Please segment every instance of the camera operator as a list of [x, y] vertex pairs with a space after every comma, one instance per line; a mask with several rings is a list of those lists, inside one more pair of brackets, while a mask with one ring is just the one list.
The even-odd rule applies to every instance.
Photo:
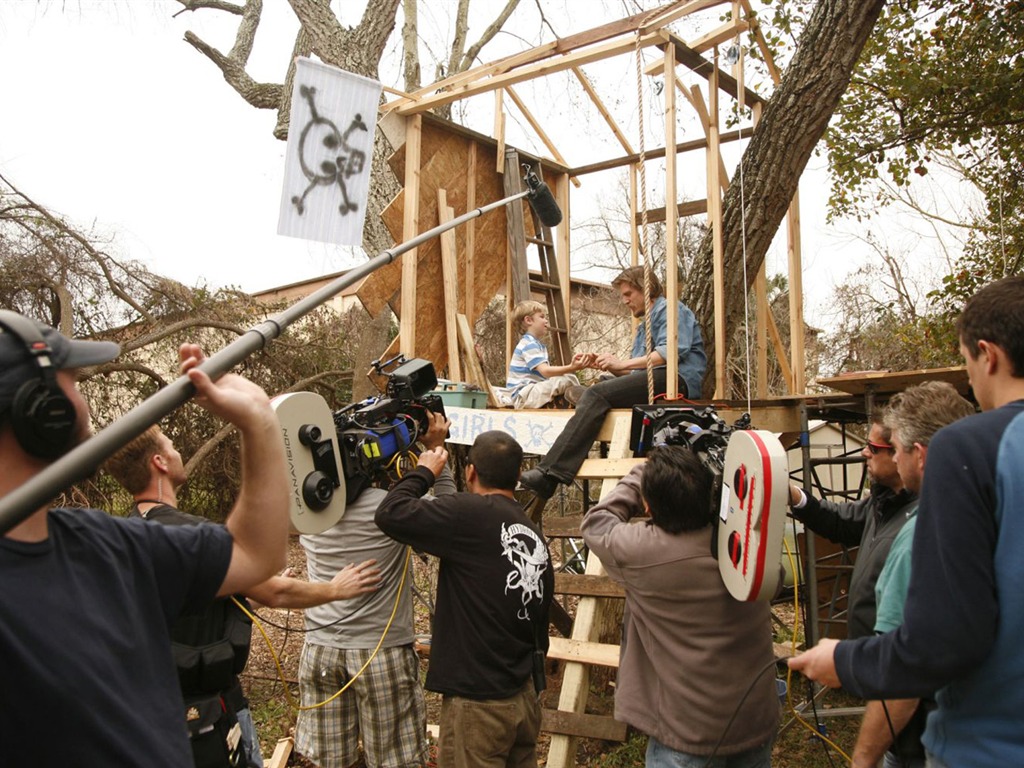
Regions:
[[[729, 594], [712, 551], [712, 475], [688, 447], [672, 445], [653, 448], [644, 464], [633, 468], [603, 500], [585, 514], [581, 529], [585, 542], [600, 559], [612, 579], [625, 587], [626, 605], [615, 697], [615, 718], [649, 735], [646, 766], [704, 765], [712, 751], [716, 751], [715, 767], [768, 768], [780, 710], [773, 675], [767, 673], [773, 659], [770, 607], [767, 602], [739, 602]], [[649, 514], [644, 524], [630, 524], [630, 519]], [[738, 706], [736, 722], [721, 738]]]
[[387, 534], [440, 558], [430, 664], [425, 687], [442, 694], [438, 768], [499, 765], [515, 768], [536, 768], [536, 743], [541, 721], [539, 694], [543, 687], [543, 655], [548, 645], [548, 615], [554, 579], [545, 538], [513, 498], [522, 459], [522, 447], [505, 432], [491, 431], [479, 434], [469, 452], [465, 483], [469, 491], [426, 503], [419, 498], [439, 479], [447, 461], [447, 452], [440, 448], [422, 453], [419, 467], [397, 482], [378, 509], [375, 520]]
[[[309, 582], [329, 582], [340, 570], [355, 562], [374, 559], [382, 571], [383, 587], [355, 606], [335, 602], [306, 610], [307, 635], [300, 659], [299, 680], [302, 706], [306, 707], [322, 702], [338, 692], [368, 661], [383, 638], [383, 643], [368, 667], [340, 697], [320, 708], [299, 711], [295, 748], [322, 768], [348, 768], [358, 761], [361, 741], [367, 768], [418, 768], [428, 761], [425, 702], [419, 679], [419, 659], [413, 647], [412, 567], [406, 558], [406, 547], [384, 534], [374, 521], [374, 514], [387, 492], [371, 485], [346, 506], [342, 520], [324, 533], [299, 537], [306, 554]], [[443, 415], [430, 412], [428, 428], [420, 439], [426, 450], [442, 448], [450, 423]], [[455, 494], [455, 482], [448, 472], [434, 486], [435, 495]]]
[[[182, 612], [200, 609], [213, 598], [238, 593], [270, 577], [285, 563], [289, 500], [284, 452], [277, 420], [262, 389], [238, 375], [226, 374], [215, 382], [197, 368], [205, 358], [198, 345], [184, 344], [179, 351], [181, 370], [196, 388], [198, 404], [237, 427], [241, 435], [242, 486], [226, 526], [156, 526], [87, 509], [39, 509], [0, 539], [0, 715], [0, 736], [6, 765], [148, 765], [180, 768], [192, 762], [178, 679], [171, 653], [169, 627]], [[90, 435], [89, 407], [76, 386], [77, 369], [109, 362], [120, 352], [114, 343], [69, 340], [54, 329], [5, 310], [0, 317], [0, 496], [6, 496]]]

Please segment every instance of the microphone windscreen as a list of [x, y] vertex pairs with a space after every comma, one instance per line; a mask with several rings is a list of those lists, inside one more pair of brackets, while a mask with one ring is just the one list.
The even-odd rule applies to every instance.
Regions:
[[546, 183], [540, 182], [527, 194], [527, 199], [531, 207], [537, 215], [543, 225], [547, 227], [556, 227], [562, 220], [562, 213]]

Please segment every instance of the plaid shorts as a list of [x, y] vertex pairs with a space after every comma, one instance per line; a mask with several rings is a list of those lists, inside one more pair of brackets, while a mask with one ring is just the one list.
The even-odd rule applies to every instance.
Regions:
[[[427, 762], [426, 709], [419, 677], [419, 659], [410, 645], [382, 649], [358, 679], [340, 696], [325, 706], [299, 712], [296, 733], [296, 749], [322, 768], [348, 768], [358, 760], [361, 740], [367, 768], [419, 768]], [[364, 665], [373, 649], [344, 650], [306, 642], [300, 658], [299, 681], [302, 706], [310, 706], [331, 697]]]

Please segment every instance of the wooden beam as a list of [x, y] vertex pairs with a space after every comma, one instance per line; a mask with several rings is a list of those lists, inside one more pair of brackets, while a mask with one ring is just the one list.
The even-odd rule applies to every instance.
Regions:
[[615, 136], [627, 154], [632, 154], [633, 150], [629, 142], [597, 93], [589, 79], [580, 67], [573, 67], [572, 70], [597, 109], [599, 113], [609, 126]]
[[788, 392], [794, 393], [794, 384], [793, 373], [783, 341], [774, 318], [769, 311], [766, 317], [768, 334], [774, 345], [776, 350], [776, 355]]
[[[530, 280], [527, 259], [526, 226], [522, 200], [511, 203], [514, 208], [506, 207], [508, 261], [510, 271], [507, 286], [507, 293], [510, 299], [510, 311], [516, 304], [531, 299]], [[518, 156], [514, 149], [509, 149], [502, 158], [504, 165], [506, 195], [512, 195], [521, 191], [520, 170]]]
[[[679, 363], [678, 332], [679, 296], [677, 258], [677, 240], [678, 216], [666, 216], [665, 247], [666, 277], [666, 293], [668, 300], [666, 304], [667, 345], [666, 372], [677, 372]], [[676, 88], [667, 86], [663, 91], [665, 102], [665, 128], [666, 146], [676, 146]], [[665, 190], [666, 212], [670, 204], [674, 210], [678, 204], [676, 164], [677, 158], [676, 152], [667, 152], [665, 160]], [[679, 393], [678, 375], [666, 375], [666, 398], [675, 400]], [[667, 45], [664, 52], [665, 71], [675, 71], [674, 49]], [[692, 396], [700, 396], [695, 393], [688, 393]]]
[[719, 68], [717, 64], [717, 49], [715, 49], [715, 62], [710, 74], [708, 107], [709, 117], [707, 125], [709, 150], [707, 155], [708, 177], [709, 224], [712, 228], [713, 254], [715, 357], [716, 386], [715, 398], [723, 397], [727, 394], [726, 363], [727, 352], [725, 320], [724, 237], [722, 219], [722, 181], [720, 177], [720, 149], [718, 139], [719, 99]]
[[547, 733], [553, 733], [577, 737], [600, 739], [606, 741], [616, 741], [621, 742], [626, 740], [628, 731], [627, 724], [616, 720], [610, 716], [572, 713], [549, 709], [542, 709], [541, 730]]
[[[455, 230], [448, 230], [440, 235], [440, 244], [445, 304], [444, 310], [448, 357], [448, 378], [454, 381], [462, 381], [458, 339], [457, 317], [458, 311], [458, 278]], [[437, 190], [439, 224], [444, 224], [454, 219], [454, 211], [447, 203], [447, 191], [439, 186]]]
[[[677, 204], [677, 217], [682, 218], [707, 213], [708, 207], [706, 198], [698, 200], [686, 201]], [[652, 209], [647, 212], [647, 220], [649, 224], [661, 222], [666, 220], [666, 210], [664, 206], [659, 208]], [[634, 214], [634, 223], [639, 226], [643, 218], [641, 212]]]
[[[717, 68], [717, 64], [707, 59], [700, 53], [696, 51], [680, 38], [672, 33], [667, 33], [669, 37], [669, 43], [676, 48], [676, 59], [677, 63], [684, 65], [696, 74], [710, 82], [713, 70]], [[735, 99], [738, 99], [738, 84], [735, 78], [726, 73], [718, 72], [716, 90], [720, 89]], [[745, 102], [751, 105], [765, 102], [764, 98], [751, 89], [744, 89]]]
[[554, 182], [552, 190], [563, 216], [563, 222], [555, 228], [553, 235], [556, 245], [555, 259], [558, 265], [564, 311], [564, 315], [568, 329], [569, 349], [572, 349], [571, 266], [570, 262], [571, 246], [570, 210], [571, 194], [569, 183], [570, 178], [567, 174], [561, 173], [554, 177]]
[[[413, 116], [408, 120], [406, 145], [403, 222], [403, 240], [407, 241], [419, 234], [420, 183], [422, 117]], [[414, 356], [416, 349], [416, 307], [417, 249], [412, 249], [402, 256], [400, 316], [400, 350], [408, 356]]]
[[[707, 51], [733, 38], [749, 29], [749, 23], [742, 19], [735, 18], [730, 21], [689, 42], [690, 48], [699, 53]], [[737, 93], [742, 94], [742, 88], [737, 88]]]
[[756, 396], [760, 398], [766, 397], [768, 392], [767, 330], [769, 310], [767, 295], [766, 266], [763, 259], [755, 280], [756, 324]]
[[[474, 271], [476, 232], [476, 218], [466, 222], [465, 252], [465, 305], [461, 309], [471, 324], [475, 322], [476, 316], [474, 303], [475, 279]], [[469, 155], [467, 167], [466, 202], [466, 211], [474, 210], [477, 206], [476, 199], [477, 142], [471, 142], [469, 146]]]
[[555, 594], [564, 595], [617, 598], [625, 598], [624, 588], [606, 576], [599, 576], [580, 574], [556, 573], [554, 589]]
[[494, 110], [494, 135], [497, 141], [496, 166], [496, 172], [500, 174], [504, 172], [505, 140], [505, 116], [503, 102], [504, 89], [497, 89], [494, 95], [495, 99]]
[[580, 527], [583, 518], [582, 514], [553, 517], [548, 517], [543, 523], [543, 532], [545, 537], [550, 538], [581, 538]]
[[[565, 160], [541, 126], [514, 89], [510, 86], [505, 90], [514, 103], [526, 119], [557, 162], [565, 165]], [[575, 186], [580, 187], [580, 181], [573, 176], [572, 181]]]
[[381, 112], [389, 112], [402, 105], [440, 91], [449, 90], [464, 83], [509, 72], [514, 69], [583, 47], [608, 40], [618, 36], [635, 32], [642, 21], [650, 16], [651, 11], [646, 11], [615, 21], [538, 46], [534, 48], [481, 65], [425, 86], [402, 98], [381, 106]]
[[618, 479], [623, 477], [627, 474], [636, 466], [645, 462], [642, 458], [623, 457], [619, 458], [589, 458], [585, 460], [577, 473], [577, 478], [594, 479]]
[[680, 5], [676, 3], [662, 13], [652, 18], [639, 29], [643, 32], [660, 28], [680, 18], [724, 3], [729, 0], [691, 0], [691, 2]]
[[459, 332], [459, 339], [463, 354], [463, 358], [466, 364], [466, 377], [471, 383], [475, 384], [487, 393], [488, 407], [494, 408], [498, 407], [498, 401], [492, 387], [486, 377], [476, 352], [472, 330], [465, 315], [459, 314], [456, 319]]
[[570, 638], [558, 638], [552, 637], [549, 641], [548, 657], [561, 660], [613, 668], [617, 668], [619, 661], [619, 646], [614, 644], [575, 640]]
[[791, 368], [793, 372], [793, 392], [799, 394], [805, 392], [805, 365], [804, 322], [802, 278], [802, 269], [799, 202], [799, 190], [793, 196], [787, 215], [789, 302]]
[[[580, 166], [570, 169], [570, 173], [575, 176], [580, 176], [612, 169], [628, 165], [635, 165], [639, 160], [639, 153]], [[706, 139], [698, 139], [679, 143], [675, 146], [677, 154], [694, 151], [707, 149], [708, 144]], [[742, 129], [720, 134], [719, 143], [732, 142], [741, 139], [749, 139], [754, 129], [746, 127]], [[664, 157], [666, 149], [663, 147], [645, 151], [645, 158], [649, 161]]]
[[781, 81], [781, 74], [775, 62], [771, 49], [768, 45], [760, 24], [755, 15], [750, 4], [749, 0], [740, 0], [742, 6], [745, 12], [754, 35], [755, 41], [761, 54], [773, 83], [777, 86]]
[[668, 42], [668, 33], [661, 30], [643, 36], [638, 40], [633, 37], [602, 44], [569, 53], [560, 59], [538, 63], [500, 74], [496, 74], [482, 81], [462, 83], [446, 91], [423, 97], [419, 101], [402, 103], [394, 108], [400, 114], [413, 114], [428, 110], [472, 96], [488, 92], [521, 82], [552, 74], [633, 51], [637, 46], [644, 48]]
[[279, 740], [275, 746], [272, 756], [266, 764], [267, 768], [285, 768], [287, 765], [294, 746], [294, 741], [292, 737], [286, 737]]
[[[711, 152], [710, 143], [710, 135], [712, 119], [709, 109], [698, 86], [692, 86], [690, 97], [691, 103], [694, 107], [703, 126], [708, 140], [708, 152]], [[729, 176], [720, 151], [721, 141], [719, 136], [717, 154], [718, 176], [722, 194], [726, 194], [729, 184]], [[717, 126], [717, 115], [715, 122]]]

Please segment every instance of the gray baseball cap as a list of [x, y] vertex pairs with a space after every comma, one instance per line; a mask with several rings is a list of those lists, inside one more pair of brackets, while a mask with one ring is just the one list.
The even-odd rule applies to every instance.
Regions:
[[[29, 322], [36, 327], [50, 349], [50, 362], [54, 369], [70, 369], [101, 364], [113, 360], [120, 352], [120, 347], [115, 343], [107, 341], [93, 341], [68, 339], [51, 326], [25, 318]], [[39, 367], [27, 343], [6, 328], [0, 327], [0, 408], [5, 408], [12, 402], [17, 391], [26, 382], [39, 377]]]

